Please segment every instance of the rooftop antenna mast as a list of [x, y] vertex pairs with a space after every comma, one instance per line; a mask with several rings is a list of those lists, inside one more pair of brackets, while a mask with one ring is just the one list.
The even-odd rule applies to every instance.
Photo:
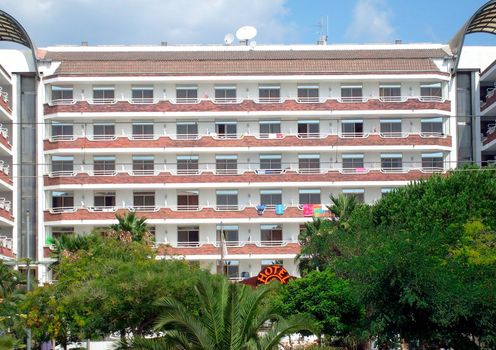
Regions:
[[327, 45], [328, 41], [328, 25], [329, 19], [327, 15], [324, 19], [324, 17], [321, 17], [319, 25], [319, 39], [317, 43], [319, 45]]

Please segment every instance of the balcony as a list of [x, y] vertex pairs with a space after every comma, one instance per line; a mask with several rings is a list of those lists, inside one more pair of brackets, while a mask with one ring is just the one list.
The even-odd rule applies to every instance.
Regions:
[[9, 130], [1, 124], [0, 125], [0, 142], [6, 149], [10, 151], [12, 148], [12, 146], [9, 139]]
[[[338, 168], [337, 164], [335, 168], [329, 168], [329, 165], [323, 165], [318, 172], [309, 172], [307, 168], [302, 171], [296, 170], [240, 170], [236, 175], [216, 175], [214, 170], [198, 170], [194, 175], [179, 174], [173, 171], [156, 172], [155, 175], [133, 176], [130, 171], [116, 172], [114, 176], [101, 176], [95, 175], [90, 172], [74, 172], [72, 176], [57, 177], [56, 174], [49, 174], [45, 176], [44, 185], [48, 186], [73, 185], [78, 189], [82, 185], [108, 185], [113, 188], [126, 187], [130, 185], [154, 184], [156, 188], [163, 188], [167, 184], [201, 184], [208, 185], [202, 187], [214, 187], [219, 184], [242, 183], [278, 183], [282, 185], [295, 182], [337, 182], [360, 181], [412, 181], [427, 178], [433, 169], [424, 169], [420, 167], [403, 167], [397, 171], [383, 170], [379, 164], [372, 167], [348, 169]], [[445, 170], [436, 168], [437, 173]]]
[[303, 100], [297, 97], [277, 98], [238, 99], [220, 102], [214, 98], [171, 99], [163, 100], [154, 98], [153, 103], [133, 103], [132, 99], [112, 99], [100, 101], [90, 100], [73, 100], [72, 103], [61, 104], [56, 101], [50, 101], [44, 105], [44, 115], [74, 112], [78, 113], [93, 112], [224, 112], [275, 111], [327, 111], [331, 110], [338, 111], [354, 110], [352, 111], [377, 110], [432, 110], [451, 111], [451, 101], [437, 98], [432, 99], [419, 96], [415, 97], [400, 97], [399, 101], [384, 100], [379, 97], [359, 98], [315, 98]]
[[44, 151], [62, 149], [82, 149], [86, 151], [93, 149], [151, 148], [155, 148], [206, 147], [297, 147], [308, 146], [312, 147], [363, 146], [411, 146], [424, 145], [446, 147], [452, 147], [451, 136], [438, 134], [430, 135], [419, 133], [400, 133], [394, 134], [366, 133], [324, 134], [326, 133], [300, 135], [296, 133], [252, 134], [243, 134], [221, 135], [214, 134], [192, 135], [155, 135], [145, 140], [135, 138], [131, 135], [127, 135], [98, 140], [80, 135], [69, 135], [49, 139], [44, 141]]
[[496, 123], [494, 124], [489, 125], [488, 129], [484, 136], [482, 137], [482, 141], [483, 147], [487, 146], [491, 143], [496, 140]]
[[5, 257], [8, 259], [14, 259], [16, 256], [13, 251], [13, 242], [12, 238], [9, 238], [5, 236], [0, 236], [0, 257]]
[[12, 214], [12, 202], [4, 198], [0, 198], [0, 218], [5, 220], [1, 220], [0, 224], [2, 223], [4, 224], [13, 225], [14, 218]]
[[[241, 241], [233, 246], [228, 244], [227, 251], [227, 257], [233, 256], [258, 254], [259, 255], [270, 255], [272, 259], [275, 256], [281, 255], [285, 258], [289, 256], [294, 257], [295, 255], [300, 253], [300, 246], [298, 242], [294, 241], [290, 241], [270, 242], [271, 243], [260, 241]], [[159, 244], [157, 248], [158, 252], [158, 255], [165, 256], [169, 255], [192, 256], [199, 255], [206, 256], [210, 259], [220, 259], [220, 246], [218, 242], [197, 242], [194, 246], [188, 247], [182, 246], [178, 244], [168, 245], [170, 244]]]
[[496, 105], [495, 106], [496, 98], [496, 89], [494, 88], [492, 89], [488, 89], [487, 93], [485, 97], [485, 101], [481, 103], [481, 111], [483, 115], [487, 115], [493, 111]]
[[3, 90], [1, 86], [0, 88], [0, 108], [8, 118], [11, 118], [12, 110], [11, 105], [10, 107], [9, 101], [8, 92], [4, 91]]
[[[254, 204], [249, 206], [240, 206], [235, 210], [229, 211], [219, 210], [214, 206], [199, 206], [197, 210], [188, 211], [180, 210], [176, 207], [150, 207], [148, 211], [140, 211], [146, 213], [141, 215], [147, 218], [149, 221], [154, 220], [160, 223], [167, 223], [184, 220], [195, 220], [195, 222], [205, 220], [215, 222], [219, 220], [246, 221], [252, 221], [255, 219], [266, 219], [270, 221], [277, 219], [296, 219], [297, 222], [304, 222], [309, 220], [308, 215], [304, 215], [303, 206], [285, 206], [283, 214], [278, 213], [274, 210], [267, 209], [261, 213]], [[128, 212], [137, 212], [143, 208], [127, 207], [112, 207], [112, 209], [107, 211], [102, 211], [91, 207], [78, 207], [52, 208], [45, 210], [44, 215], [45, 221], [58, 221], [71, 220], [83, 221], [87, 220], [98, 221], [115, 221], [115, 214], [123, 215]], [[330, 215], [326, 211], [323, 215]]]

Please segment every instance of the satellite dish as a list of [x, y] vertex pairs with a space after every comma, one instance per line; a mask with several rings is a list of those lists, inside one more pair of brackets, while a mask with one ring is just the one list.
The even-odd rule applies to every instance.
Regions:
[[236, 35], [237, 39], [241, 41], [245, 41], [253, 39], [256, 36], [257, 32], [256, 28], [251, 26], [243, 26], [236, 31]]
[[224, 38], [224, 41], [225, 45], [231, 45], [233, 43], [234, 39], [234, 35], [231, 33], [227, 33]]

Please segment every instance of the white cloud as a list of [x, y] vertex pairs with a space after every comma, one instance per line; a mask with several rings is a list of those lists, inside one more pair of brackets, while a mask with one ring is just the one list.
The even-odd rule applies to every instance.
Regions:
[[222, 43], [224, 35], [229, 32], [234, 33], [239, 26], [250, 25], [257, 27], [259, 34], [256, 39], [259, 43], [274, 43], [285, 42], [297, 31], [283, 22], [287, 11], [285, 0], [112, 0], [0, 0], [0, 8], [12, 15], [25, 27], [32, 38], [39, 46], [58, 44], [77, 44], [82, 41], [88, 41], [92, 44], [158, 44], [162, 41], [173, 43]]
[[389, 42], [393, 40], [396, 31], [391, 22], [393, 14], [392, 11], [388, 5], [384, 0], [358, 0], [354, 9], [352, 21], [346, 32], [346, 37], [354, 41], [367, 42]]

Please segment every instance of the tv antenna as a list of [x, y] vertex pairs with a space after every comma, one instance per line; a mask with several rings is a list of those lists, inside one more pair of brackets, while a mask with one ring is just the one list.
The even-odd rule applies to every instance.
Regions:
[[328, 39], [328, 24], [329, 20], [328, 16], [324, 17], [321, 17], [319, 25], [318, 24], [319, 30], [319, 38], [317, 42], [318, 45], [327, 45]]
[[233, 43], [234, 39], [234, 35], [231, 33], [227, 33], [224, 37], [224, 44], [228, 46], [229, 46]]
[[251, 26], [243, 26], [236, 31], [236, 36], [240, 43], [245, 44], [243, 45], [248, 45], [249, 40], [253, 39], [256, 35], [257, 34], [257, 30], [255, 27]]

